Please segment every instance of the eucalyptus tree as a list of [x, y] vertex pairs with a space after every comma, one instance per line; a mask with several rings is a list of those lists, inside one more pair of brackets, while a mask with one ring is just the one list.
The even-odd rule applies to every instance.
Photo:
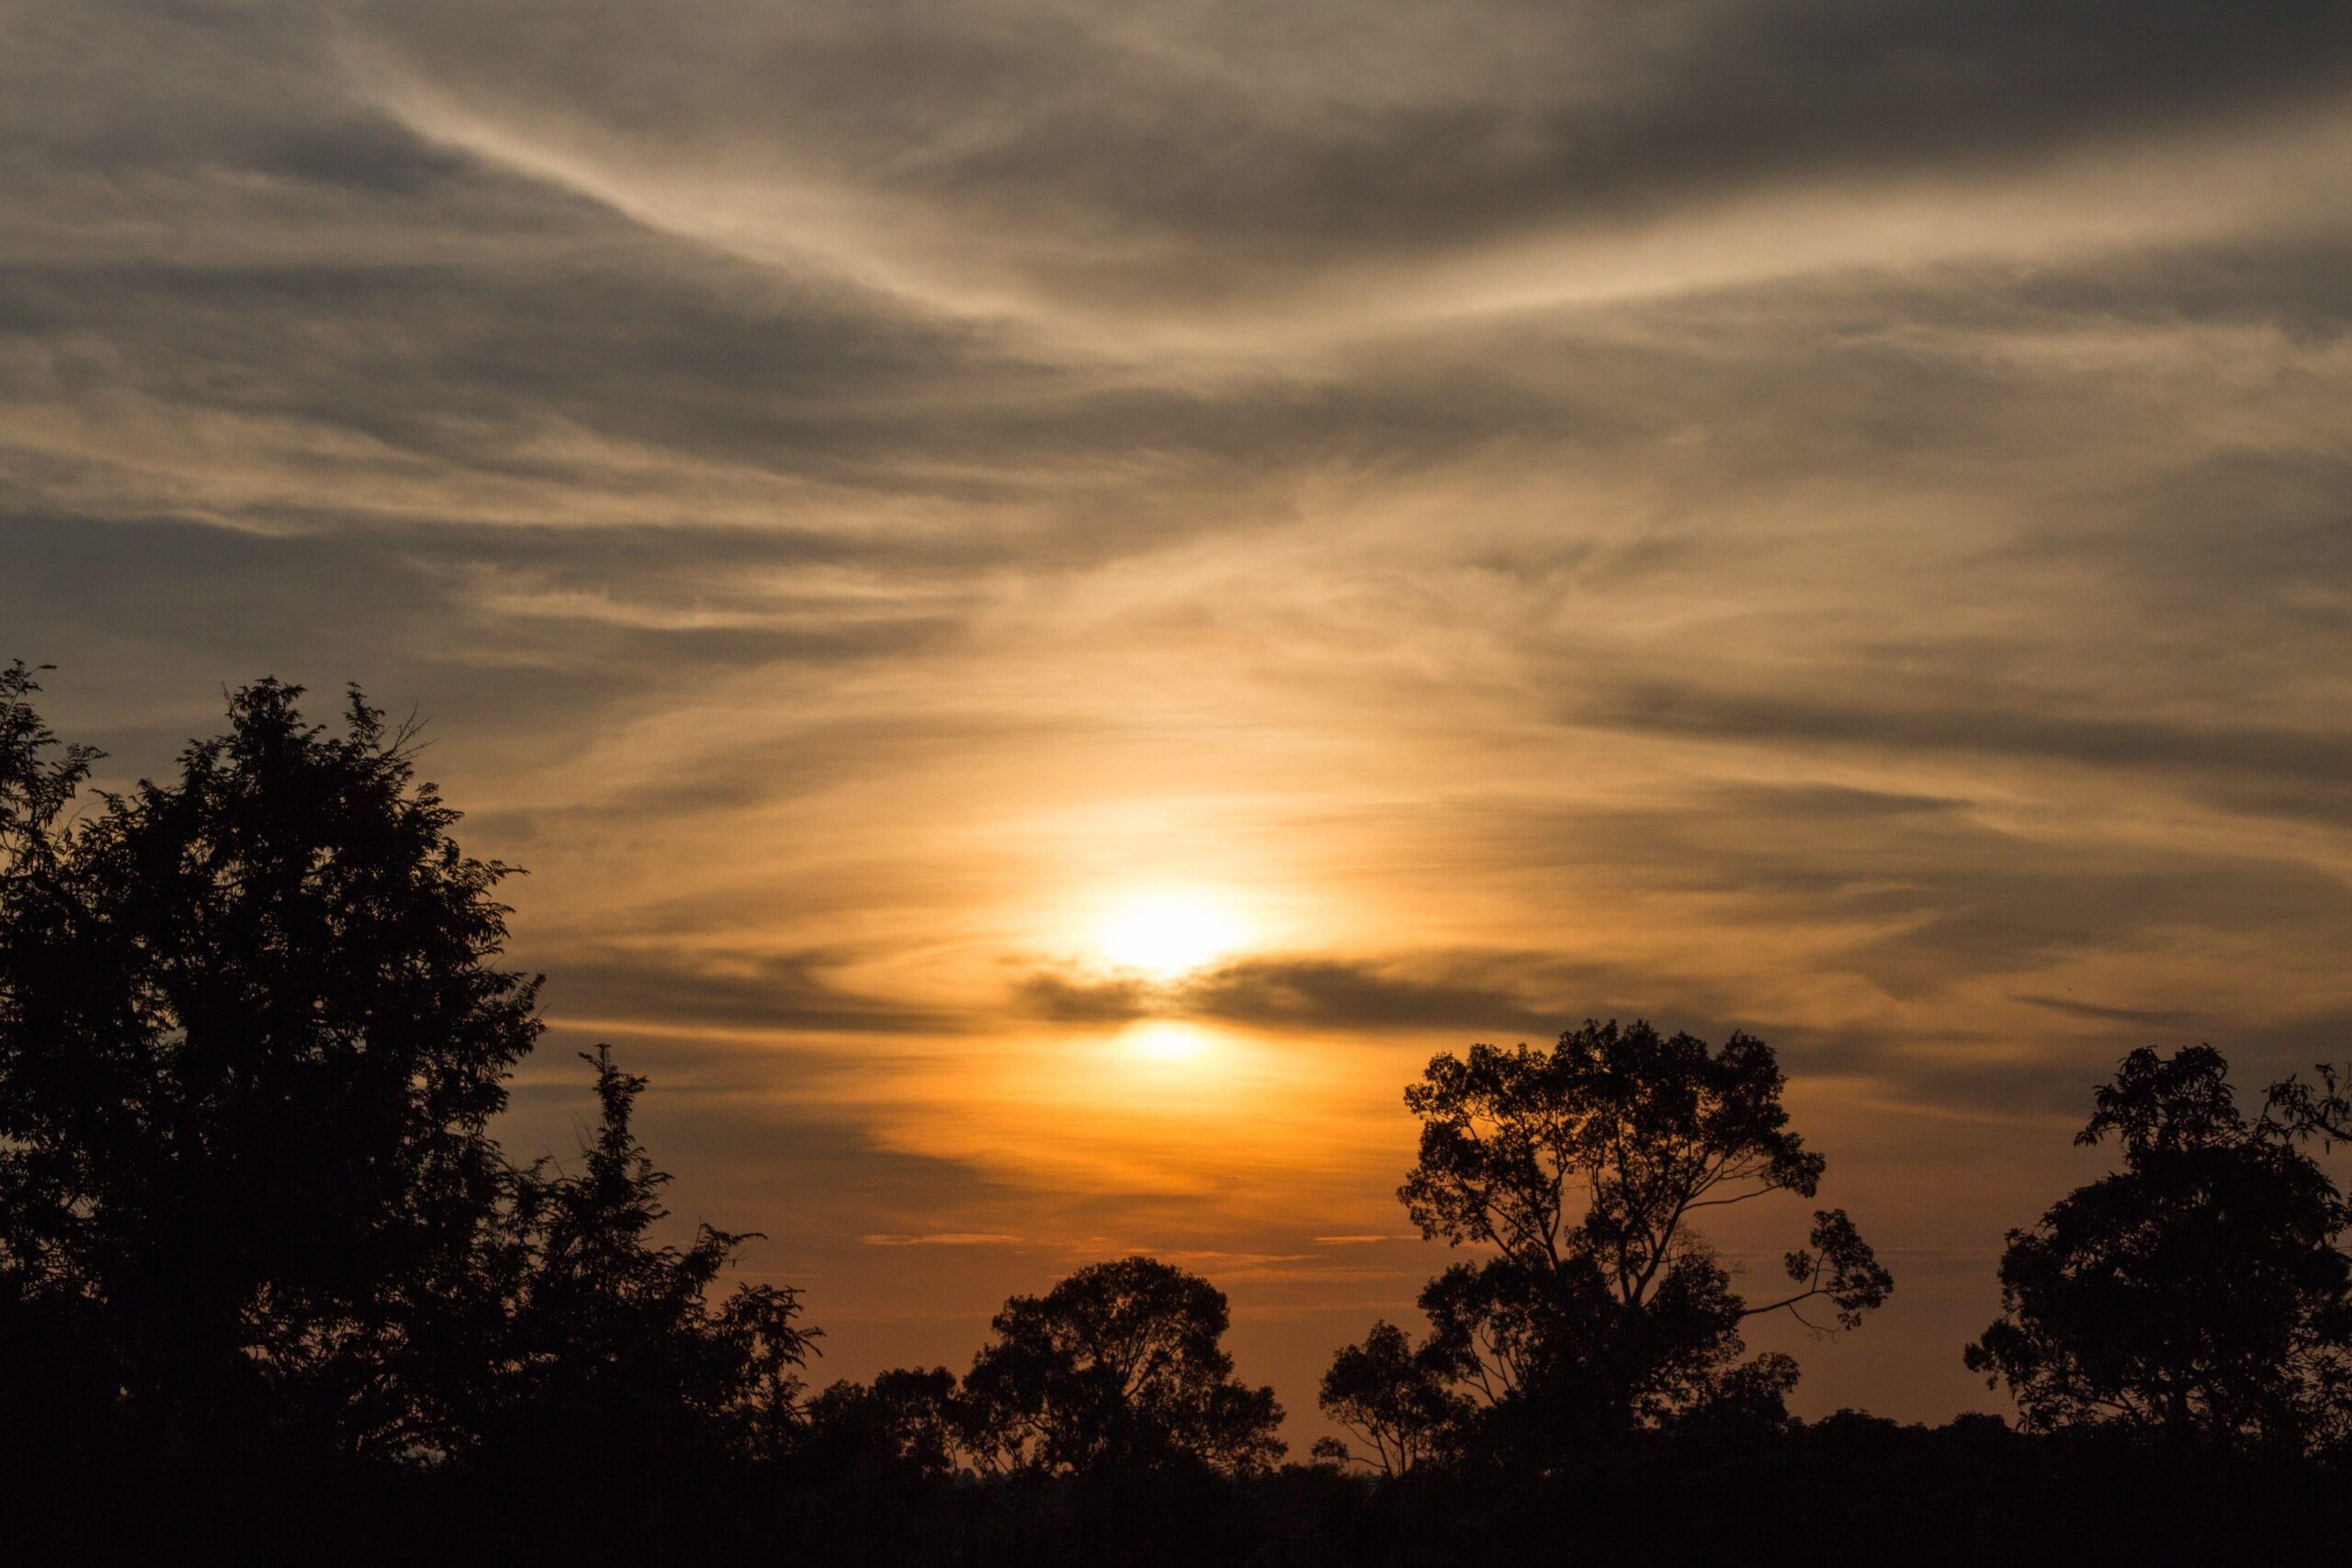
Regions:
[[2122, 1168], [2061, 1198], [2033, 1228], [2011, 1232], [2000, 1269], [2004, 1313], [1965, 1352], [1968, 1366], [2009, 1388], [2027, 1426], [2038, 1429], [2116, 1425], [2222, 1447], [2322, 1450], [2352, 1444], [2352, 1260], [2343, 1249], [2352, 1208], [2301, 1142], [2342, 1134], [2342, 1091], [2325, 1072], [2316, 1091], [2291, 1079], [2276, 1087], [2252, 1117], [2236, 1106], [2222, 1054], [2201, 1044], [2164, 1058], [2147, 1048], [2132, 1052], [2096, 1096], [2094, 1114], [2076, 1140], [2086, 1146], [2115, 1140]]
[[1804, 1243], [1784, 1255], [1787, 1288], [1758, 1303], [1743, 1297], [1695, 1224], [1707, 1212], [1781, 1193], [1813, 1198], [1826, 1165], [1789, 1127], [1778, 1060], [1762, 1040], [1735, 1032], [1718, 1051], [1686, 1032], [1666, 1037], [1647, 1023], [1588, 1022], [1546, 1050], [1475, 1044], [1465, 1056], [1439, 1054], [1405, 1098], [1421, 1122], [1419, 1160], [1398, 1194], [1422, 1235], [1485, 1253], [1435, 1279], [1421, 1299], [1435, 1333], [1498, 1425], [1552, 1450], [1566, 1440], [1616, 1437], [1729, 1404], [1773, 1413], [1797, 1371], [1784, 1354], [1746, 1359], [1741, 1324], [1765, 1314], [1786, 1313], [1819, 1333], [1851, 1327], [1887, 1297], [1893, 1282], [1843, 1210], [1815, 1210]]

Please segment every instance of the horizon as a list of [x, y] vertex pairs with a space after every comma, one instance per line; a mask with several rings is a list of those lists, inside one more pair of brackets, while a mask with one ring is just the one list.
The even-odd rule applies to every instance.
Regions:
[[[1400, 1096], [1432, 1055], [1619, 1018], [1778, 1050], [1795, 1125], [1896, 1280], [1886, 1306], [1834, 1340], [1756, 1326], [1804, 1368], [1791, 1407], [1928, 1421], [2010, 1405], [1960, 1358], [1997, 1311], [2002, 1239], [2112, 1160], [2071, 1141], [2125, 1052], [2211, 1043], [2255, 1085], [2342, 1056], [2352, 1033], [2352, 12], [2058, 5], [1986, 18], [1958, 6], [1102, 6], [995, 0], [948, 19], [886, 7], [679, 0], [660, 10], [104, 4], [29, 10], [0, 93], [0, 656], [50, 665], [40, 711], [119, 787], [219, 728], [222, 690], [268, 674], [419, 715], [468, 852], [519, 864], [509, 963], [547, 976], [548, 1038], [517, 1077], [508, 1141], [565, 1153], [594, 1105], [576, 1052], [602, 1040], [651, 1083], [640, 1116], [680, 1220], [755, 1229], [749, 1276], [800, 1287], [825, 1337], [811, 1382], [970, 1359], [998, 1306], [1091, 1262], [1143, 1251], [1204, 1275], [1231, 1296], [1239, 1374], [1277, 1388], [1303, 1453], [1323, 1367], [1445, 1263], [1396, 1202], [1417, 1129]], [[1804, 1221], [1780, 1199], [1703, 1228], [1765, 1279]]]

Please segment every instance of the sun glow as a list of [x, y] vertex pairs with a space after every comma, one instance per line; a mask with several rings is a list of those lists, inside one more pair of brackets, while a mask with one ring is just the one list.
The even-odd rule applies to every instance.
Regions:
[[1102, 957], [1117, 966], [1142, 970], [1166, 980], [1200, 967], [1239, 945], [1246, 934], [1231, 912], [1210, 899], [1193, 894], [1157, 894], [1127, 900], [1112, 908], [1097, 929], [1096, 944]]
[[1196, 1062], [1207, 1054], [1213, 1042], [1204, 1031], [1184, 1024], [1168, 1021], [1152, 1021], [1131, 1028], [1122, 1037], [1122, 1043], [1136, 1055], [1150, 1062], [1174, 1065]]

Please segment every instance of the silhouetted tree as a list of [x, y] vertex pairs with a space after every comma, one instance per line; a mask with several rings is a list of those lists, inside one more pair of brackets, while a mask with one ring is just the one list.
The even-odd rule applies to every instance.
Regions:
[[2235, 1105], [2222, 1055], [2202, 1044], [2165, 1058], [2144, 1048], [2126, 1056], [2076, 1142], [2093, 1145], [2113, 1135], [2122, 1150], [2123, 1168], [2066, 1195], [2030, 1231], [2011, 1231], [2000, 1269], [2004, 1314], [1965, 1354], [1968, 1366], [2008, 1385], [2030, 1428], [2119, 1424], [2211, 1444], [2308, 1449], [2352, 1441], [2352, 1263], [2340, 1247], [2352, 1209], [2297, 1140], [2314, 1132], [2312, 1100], [2282, 1084], [2260, 1115], [2249, 1119]]
[[1263, 1471], [1285, 1451], [1276, 1435], [1283, 1416], [1271, 1388], [1251, 1388], [1233, 1377], [1232, 1360], [1221, 1344], [1229, 1321], [1226, 1297], [1207, 1280], [1145, 1256], [1082, 1268], [1042, 1297], [1014, 1296], [991, 1322], [995, 1338], [979, 1352], [963, 1383], [964, 1440], [976, 1459], [988, 1469], [1069, 1472], [1185, 1458], [1236, 1475]]
[[1449, 1269], [1422, 1296], [1438, 1343], [1457, 1356], [1501, 1428], [1552, 1452], [1572, 1438], [1607, 1438], [1729, 1403], [1745, 1412], [1771, 1411], [1796, 1376], [1793, 1361], [1777, 1354], [1742, 1362], [1741, 1322], [1763, 1313], [1787, 1311], [1814, 1328], [1851, 1327], [1891, 1290], [1891, 1281], [1842, 1210], [1816, 1211], [1807, 1245], [1786, 1255], [1792, 1291], [1762, 1305], [1745, 1302], [1690, 1223], [1700, 1212], [1783, 1191], [1813, 1196], [1825, 1165], [1787, 1126], [1781, 1072], [1768, 1045], [1737, 1032], [1717, 1052], [1688, 1033], [1664, 1037], [1645, 1021], [1622, 1028], [1612, 1021], [1565, 1033], [1552, 1051], [1475, 1045], [1465, 1059], [1441, 1053], [1405, 1097], [1423, 1123], [1419, 1162], [1398, 1194], [1425, 1236], [1494, 1248], [1494, 1257]]
[[961, 1417], [956, 1378], [947, 1368], [896, 1369], [881, 1372], [866, 1384], [842, 1381], [829, 1386], [807, 1404], [803, 1450], [835, 1466], [865, 1465], [899, 1466], [923, 1476], [944, 1475], [954, 1468], [960, 1440]]
[[2265, 1108], [2265, 1118], [2294, 1137], [2315, 1139], [2327, 1148], [2352, 1142], [2352, 1086], [2336, 1065], [2322, 1063], [2315, 1067], [2316, 1085], [2304, 1083], [2296, 1076], [2271, 1086]]
[[413, 777], [409, 738], [353, 694], [341, 734], [302, 721], [296, 687], [266, 681], [233, 695], [228, 734], [187, 749], [173, 784], [142, 783], [78, 823], [62, 815], [92, 754], [59, 750], [26, 704], [31, 684], [20, 665], [0, 680], [0, 1264], [17, 1300], [73, 1304], [109, 1361], [94, 1379], [127, 1409], [217, 1432], [229, 1410], [291, 1412], [348, 1447], [395, 1450], [430, 1441], [433, 1328], [474, 1285], [481, 1227], [502, 1193], [505, 1171], [486, 1125], [504, 1103], [503, 1073], [536, 1040], [535, 981], [496, 967], [507, 912], [492, 895], [507, 868], [465, 856], [448, 835], [458, 815]]
[[1351, 1454], [1343, 1443], [1329, 1457], [1362, 1460], [1389, 1476], [1400, 1475], [1446, 1451], [1459, 1440], [1461, 1427], [1470, 1415], [1470, 1401], [1452, 1385], [1468, 1371], [1461, 1351], [1435, 1337], [1415, 1348], [1404, 1331], [1384, 1321], [1376, 1322], [1361, 1345], [1343, 1347], [1320, 1382], [1320, 1408], [1372, 1449], [1369, 1460]]
[[[40, 689], [32, 670], [18, 660], [0, 671], [0, 879], [28, 875], [52, 851], [57, 820], [88, 777], [90, 767], [104, 755], [93, 747], [63, 744], [41, 717], [30, 699]], [[0, 881], [0, 893], [14, 885], [12, 881]]]
[[654, 1228], [668, 1215], [661, 1198], [672, 1177], [655, 1168], [632, 1129], [633, 1108], [647, 1081], [616, 1066], [606, 1046], [591, 1055], [602, 1115], [576, 1176], [544, 1161], [518, 1175], [508, 1217], [510, 1296], [497, 1412], [488, 1426], [492, 1440], [524, 1446], [553, 1435], [603, 1450], [605, 1463], [623, 1453], [653, 1454], [671, 1465], [703, 1459], [771, 1456], [790, 1445], [798, 1431], [800, 1377], [817, 1332], [800, 1327], [797, 1291], [748, 1281], [714, 1304], [709, 1294], [753, 1233], [728, 1233], [702, 1224], [684, 1247], [656, 1241]]

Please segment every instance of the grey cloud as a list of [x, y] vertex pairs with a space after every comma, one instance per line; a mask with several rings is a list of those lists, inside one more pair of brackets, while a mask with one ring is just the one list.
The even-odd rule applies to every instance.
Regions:
[[1645, 807], [1548, 809], [1481, 803], [1474, 808], [1482, 856], [1544, 879], [1561, 898], [1700, 897], [1710, 926], [1734, 947], [1746, 928], [1782, 928], [1824, 933], [1805, 965], [1813, 972], [1854, 975], [1899, 1001], [1936, 1004], [1985, 976], [2031, 975], [2081, 954], [2146, 951], [2171, 938], [2257, 939], [2273, 947], [2282, 964], [2303, 964], [2352, 940], [2352, 890], [2339, 878], [2290, 855], [2236, 854], [2137, 841], [2100, 841], [2070, 829], [2042, 834], [1994, 826], [1974, 810], [1941, 797], [1811, 786], [1695, 785]]
[[1958, 671], [1939, 671], [1936, 682], [1895, 678], [1858, 663], [1842, 682], [1816, 678], [1820, 692], [1880, 690], [1881, 695], [1862, 700], [1802, 692], [1724, 690], [1693, 685], [1634, 685], [1602, 695], [1571, 713], [1577, 721], [1626, 728], [1771, 745], [1837, 746], [1884, 752], [1962, 752], [2050, 761], [2157, 776], [2228, 808], [2352, 824], [2352, 794], [2343, 783], [2352, 768], [2352, 735], [2328, 728], [2114, 716], [2062, 693], [1978, 694]]
[[2155, 1029], [2171, 1029], [2194, 1021], [2198, 1015], [2179, 1010], [2141, 1009], [2100, 1004], [2063, 998], [2027, 994], [2011, 998], [2074, 1019]]
[[1719, 1014], [1704, 987], [1639, 976], [1616, 964], [1578, 962], [1534, 953], [1438, 952], [1384, 961], [1304, 955], [1268, 956], [1227, 964], [1165, 984], [1130, 976], [1043, 971], [1026, 977], [1016, 993], [1016, 1003], [1031, 1014], [1061, 1022], [1110, 1024], [1153, 1017], [1195, 1018], [1261, 1029], [1363, 1033], [1421, 1032], [1548, 1038], [1590, 1016], [1656, 1014], [1690, 1028], [1714, 1027]]
[[2132, 135], [2338, 99], [2352, 70], [2352, 24], [2327, 0], [2290, 0], [2252, 12], [2203, 0], [2130, 6], [2116, 0], [2023, 3], [1694, 0], [1674, 5], [1132, 6], [1100, 14], [1008, 2], [956, 12], [873, 3], [775, 11], [710, 0], [659, 50], [581, 8], [527, 11], [366, 6], [356, 26], [477, 109], [674, 171], [713, 165], [888, 197], [947, 214], [991, 244], [1008, 221], [1034, 236], [1027, 265], [1069, 287], [1121, 288], [1115, 278], [1208, 294], [1335, 260], [1660, 212], [1770, 184], [2015, 163]]
[[1557, 1008], [1532, 1004], [1529, 993], [1551, 990], [1564, 984], [1556, 963], [1531, 966], [1521, 988], [1502, 984], [1510, 962], [1479, 964], [1471, 975], [1449, 975], [1442, 964], [1434, 974], [1396, 973], [1328, 959], [1264, 960], [1218, 968], [1185, 988], [1182, 1000], [1186, 1012], [1264, 1028], [1307, 1026], [1326, 1029], [1459, 1031], [1549, 1034], [1571, 1024]]
[[954, 1019], [936, 1010], [861, 993], [834, 982], [829, 972], [842, 965], [845, 955], [825, 952], [799, 952], [779, 954], [715, 953], [698, 945], [690, 952], [667, 953], [592, 946], [564, 952], [544, 996], [550, 1020], [717, 1026], [789, 1033], [873, 1034], [941, 1033], [956, 1028]]
[[[335, 527], [270, 536], [166, 518], [110, 519], [44, 513], [20, 505], [0, 511], [0, 620], [24, 657], [62, 665], [57, 700], [138, 680], [147, 706], [166, 690], [175, 704], [198, 703], [186, 722], [211, 724], [220, 687], [268, 673], [303, 682], [326, 696], [353, 680], [390, 703], [417, 702], [440, 728], [481, 753], [571, 746], [616, 705], [707, 678], [713, 670], [835, 665], [919, 654], [956, 634], [955, 604], [877, 614], [868, 599], [791, 592], [795, 569], [845, 553], [785, 531], [664, 529], [656, 538], [641, 531]], [[578, 615], [521, 616], [468, 600], [485, 574], [520, 589], [577, 592], [589, 608]], [[146, 766], [161, 765], [187, 732], [154, 736], [100, 731], [91, 738]], [[609, 609], [662, 612], [729, 606], [739, 618], [714, 626], [593, 613], [602, 594]]]

